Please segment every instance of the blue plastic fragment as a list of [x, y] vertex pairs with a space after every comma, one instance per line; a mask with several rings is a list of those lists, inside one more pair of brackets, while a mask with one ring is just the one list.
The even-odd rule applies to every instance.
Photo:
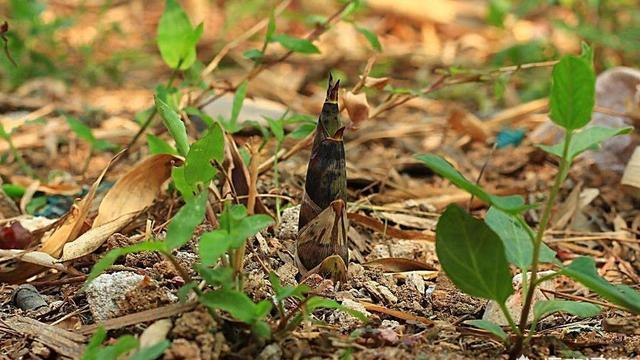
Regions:
[[513, 129], [505, 128], [500, 131], [497, 135], [496, 140], [496, 144], [497, 148], [503, 148], [509, 146], [518, 146], [523, 140], [526, 132], [525, 129]]

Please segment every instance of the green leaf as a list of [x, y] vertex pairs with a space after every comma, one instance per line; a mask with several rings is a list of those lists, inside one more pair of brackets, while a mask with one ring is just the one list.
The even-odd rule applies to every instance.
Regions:
[[581, 42], [581, 52], [580, 57], [584, 59], [586, 61], [592, 66], [593, 66], [594, 56], [593, 50], [588, 43], [584, 42]]
[[205, 189], [199, 194], [185, 203], [185, 205], [177, 212], [167, 229], [165, 244], [168, 250], [178, 249], [190, 240], [195, 229], [202, 221], [204, 217], [206, 204], [208, 200], [208, 189]]
[[256, 319], [262, 319], [266, 317], [270, 312], [273, 306], [270, 300], [265, 299], [257, 303], [255, 307], [255, 312], [254, 314]]
[[174, 0], [167, 0], [165, 3], [165, 10], [161, 17], [158, 25], [157, 44], [164, 62], [173, 69], [178, 68], [182, 70], [187, 69], [193, 64], [196, 59], [196, 45], [202, 34], [203, 28], [201, 23], [196, 29], [192, 29], [192, 25], [187, 15], [178, 3]]
[[93, 144], [93, 148], [97, 151], [105, 151], [115, 149], [119, 148], [118, 147], [118, 146], [104, 139], [97, 139]]
[[300, 140], [304, 138], [310, 134], [315, 130], [316, 126], [315, 124], [303, 123], [295, 129], [295, 130], [288, 134], [289, 137], [296, 140]]
[[500, 326], [493, 322], [486, 320], [468, 320], [464, 322], [464, 323], [490, 332], [500, 338], [501, 340], [505, 341], [509, 338], [506, 333]]
[[313, 296], [307, 301], [306, 306], [307, 313], [310, 313], [318, 309], [336, 309], [344, 312], [364, 322], [368, 322], [368, 318], [362, 313], [356, 310], [344, 306], [337, 302], [333, 300], [318, 296]]
[[130, 356], [129, 360], [154, 360], [160, 357], [164, 352], [171, 344], [171, 342], [165, 339], [165, 340], [158, 342], [158, 343], [148, 347], [142, 348], [131, 357]]
[[280, 280], [276, 274], [272, 270], [269, 275], [269, 280], [275, 293], [276, 299], [279, 302], [281, 302], [287, 298], [292, 297], [299, 299], [302, 299], [304, 295], [308, 293], [311, 289], [307, 286], [303, 284], [299, 285], [295, 287], [291, 286], [282, 286]]
[[219, 267], [215, 269], [208, 268], [208, 267], [201, 264], [196, 264], [195, 267], [198, 272], [209, 286], [220, 286], [223, 288], [230, 288], [233, 284], [234, 281], [233, 276], [233, 268], [229, 267]]
[[493, 26], [500, 27], [504, 27], [504, 20], [509, 11], [510, 5], [509, 1], [503, 0], [490, 0], [488, 12], [487, 17], [487, 23]]
[[367, 40], [373, 49], [379, 52], [382, 52], [382, 47], [376, 34], [365, 28], [356, 26], [357, 31], [364, 35]]
[[185, 201], [188, 201], [194, 197], [194, 194], [197, 190], [195, 186], [193, 186], [186, 181], [184, 169], [185, 169], [184, 165], [172, 168], [172, 177], [174, 184], [176, 188], [181, 194]]
[[92, 336], [84, 351], [82, 358], [84, 360], [90, 360], [95, 359], [100, 349], [100, 346], [105, 339], [107, 334], [103, 326], [99, 326], [95, 333]]
[[190, 294], [193, 289], [197, 288], [198, 284], [194, 281], [185, 284], [179, 288], [177, 294], [179, 301], [183, 303], [187, 301]]
[[86, 281], [85, 287], [105, 270], [115, 263], [116, 260], [121, 256], [131, 253], [136, 253], [146, 251], [164, 251], [166, 248], [164, 242], [154, 241], [148, 241], [130, 245], [122, 248], [117, 248], [110, 251], [94, 265]]
[[268, 43], [272, 41], [273, 34], [275, 33], [276, 27], [275, 16], [274, 11], [271, 11], [269, 17], [269, 21], [267, 27], [267, 29], [265, 35], [265, 43]]
[[84, 140], [93, 146], [93, 145], [97, 140], [92, 133], [91, 129], [87, 125], [75, 118], [71, 117], [67, 117], [66, 120], [67, 123], [73, 132], [80, 138]]
[[[628, 134], [634, 129], [632, 127], [618, 128], [613, 128], [593, 126], [576, 133], [572, 136], [568, 154], [571, 160], [587, 150], [596, 150], [600, 144], [608, 139], [619, 135]], [[538, 145], [541, 148], [547, 152], [562, 158], [562, 154], [564, 146], [564, 140], [560, 143], [552, 146]]]
[[216, 264], [221, 256], [230, 248], [231, 242], [226, 231], [218, 230], [206, 233], [201, 236], [199, 244], [199, 253], [202, 264], [206, 266]]
[[294, 52], [306, 54], [319, 54], [320, 50], [309, 40], [295, 37], [285, 34], [280, 34], [272, 37], [272, 41], [278, 42], [284, 47]]
[[252, 332], [256, 335], [261, 338], [267, 338], [267, 339], [271, 337], [271, 329], [268, 323], [264, 322], [266, 321], [259, 320], [252, 324]]
[[591, 120], [591, 116], [595, 101], [595, 75], [592, 67], [585, 59], [574, 56], [565, 56], [553, 67], [550, 101], [550, 118], [558, 125], [568, 130], [575, 130], [583, 127]]
[[198, 117], [209, 127], [213, 126], [215, 122], [211, 116], [199, 109], [195, 107], [189, 106], [190, 107], [185, 107], [184, 110], [188, 115], [196, 116]]
[[245, 293], [234, 290], [224, 289], [219, 289], [221, 290], [211, 291], [206, 293], [200, 297], [200, 302], [211, 309], [219, 309], [227, 312], [236, 319], [245, 323], [250, 324], [255, 322], [256, 306]]
[[271, 131], [274, 135], [276, 139], [278, 142], [282, 142], [284, 139], [285, 134], [284, 133], [283, 123], [280, 121], [269, 118], [266, 118], [267, 121], [269, 125]]
[[0, 137], [7, 141], [10, 140], [10, 134], [6, 132], [5, 128], [4, 128], [3, 124], [0, 123]]
[[584, 318], [594, 316], [600, 314], [601, 308], [597, 305], [585, 302], [557, 300], [543, 300], [536, 302], [534, 309], [534, 319], [540, 319], [550, 314], [557, 312], [566, 312], [572, 315]]
[[505, 250], [500, 239], [484, 222], [474, 218], [456, 205], [449, 205], [438, 221], [436, 228], [436, 252], [442, 267], [454, 284], [468, 295], [494, 300], [499, 303], [504, 303], [513, 292], [511, 275], [505, 254]]
[[243, 52], [243, 57], [247, 59], [254, 60], [261, 59], [264, 55], [260, 50], [256, 49], [250, 49], [248, 50]]
[[192, 144], [185, 161], [185, 180], [190, 184], [194, 185], [200, 183], [206, 185], [216, 175], [217, 171], [212, 165], [211, 160], [221, 164], [224, 157], [224, 149], [225, 143], [223, 129], [217, 123], [210, 127], [199, 140]]
[[230, 128], [226, 130], [231, 132], [235, 132], [239, 130], [237, 123], [237, 120], [241, 110], [246, 94], [248, 86], [248, 81], [245, 80], [237, 89], [233, 100], [231, 116], [229, 122]]
[[245, 218], [240, 221], [239, 225], [232, 228], [229, 234], [232, 248], [238, 248], [243, 245], [246, 240], [270, 225], [274, 224], [274, 220], [270, 216], [262, 214], [254, 215]]
[[178, 155], [177, 151], [170, 145], [166, 142], [160, 138], [152, 134], [147, 134], [146, 136], [149, 148], [150, 154], [167, 154]]
[[481, 200], [509, 214], [517, 214], [530, 208], [530, 206], [525, 205], [522, 196], [498, 196], [489, 194], [477, 185], [469, 181], [453, 167], [450, 163], [438, 156], [430, 154], [418, 155], [416, 158], [421, 161], [429, 168], [436, 173], [452, 182], [456, 186], [472, 194]]
[[25, 194], [26, 190], [24, 187], [16, 184], [2, 184], [2, 190], [9, 196], [13, 198], [19, 198], [21, 197]]
[[126, 335], [119, 337], [115, 344], [111, 345], [99, 350], [97, 356], [94, 358], [97, 360], [116, 360], [120, 356], [138, 347], [139, 343], [137, 339], [131, 335]]
[[158, 111], [161, 116], [166, 127], [173, 138], [175, 140], [177, 149], [180, 155], [186, 156], [189, 150], [189, 143], [186, 128], [179, 115], [165, 103], [156, 96], [155, 99], [155, 103]]
[[613, 285], [598, 275], [594, 260], [589, 257], [580, 257], [573, 260], [571, 264], [562, 270], [563, 274], [579, 282], [605, 299], [613, 303], [621, 306], [636, 314], [640, 314], [640, 293], [625, 285]]
[[[521, 226], [514, 217], [507, 214], [491, 206], [485, 217], [485, 222], [500, 238], [506, 251], [506, 257], [510, 263], [524, 270], [530, 268], [533, 255], [533, 243], [526, 229]], [[540, 261], [545, 262], [556, 262], [555, 252], [543, 243], [540, 250]]]

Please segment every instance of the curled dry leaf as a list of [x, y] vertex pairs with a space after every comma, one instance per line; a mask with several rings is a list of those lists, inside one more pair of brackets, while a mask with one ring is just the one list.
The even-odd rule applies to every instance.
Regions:
[[389, 77], [376, 78], [367, 76], [365, 79], [364, 86], [368, 88], [374, 88], [379, 90], [383, 90], [385, 86], [389, 83], [390, 79]]
[[182, 161], [179, 157], [168, 154], [158, 154], [145, 159], [129, 170], [108, 192], [102, 201], [98, 210], [98, 214], [91, 228], [76, 240], [65, 245], [61, 261], [66, 261], [78, 258], [91, 253], [101, 246], [104, 241], [112, 234], [119, 230], [136, 217], [141, 212], [152, 204], [164, 183], [171, 177], [171, 168], [177, 162]]
[[344, 93], [342, 98], [343, 102], [351, 121], [347, 126], [348, 129], [358, 129], [361, 123], [369, 118], [369, 110], [370, 110], [365, 93], [354, 94], [349, 91]]
[[11, 258], [20, 260], [24, 263], [41, 266], [42, 267], [55, 269], [61, 271], [67, 272], [67, 268], [64, 264], [59, 263], [57, 259], [46, 253], [39, 251], [29, 251], [25, 252], [24, 250], [0, 250], [0, 258]]
[[[42, 245], [38, 251], [49, 255], [55, 258], [59, 257], [65, 244], [77, 238], [87, 218], [93, 200], [94, 200], [98, 186], [109, 168], [124, 152], [121, 152], [114, 156], [90, 188], [85, 197], [74, 205], [66, 216], [60, 219], [59, 225], [49, 236], [42, 240]], [[26, 262], [21, 262], [14, 268], [8, 271], [0, 272], [0, 282], [13, 283], [19, 283], [34, 275], [46, 270], [46, 267]]]

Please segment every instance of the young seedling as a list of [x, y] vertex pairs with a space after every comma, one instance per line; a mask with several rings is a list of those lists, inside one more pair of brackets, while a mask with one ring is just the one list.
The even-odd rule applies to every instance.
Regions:
[[[497, 301], [516, 339], [510, 351], [510, 358], [515, 358], [521, 354], [526, 340], [532, 335], [539, 320], [544, 316], [561, 311], [577, 316], [585, 317], [597, 314], [601, 308], [593, 304], [563, 300], [539, 301], [533, 306], [533, 293], [541, 283], [559, 275], [565, 275], [581, 283], [609, 301], [634, 313], [640, 314], [640, 294], [627, 286], [611, 284], [597, 274], [594, 259], [581, 256], [565, 266], [556, 259], [553, 251], [543, 243], [543, 235], [548, 226], [555, 200], [575, 157], [587, 150], [593, 149], [606, 139], [630, 132], [631, 128], [613, 129], [596, 126], [581, 130], [589, 123], [594, 105], [595, 75], [592, 66], [592, 50], [585, 45], [581, 56], [565, 56], [554, 66], [550, 99], [550, 116], [553, 122], [565, 129], [564, 142], [554, 146], [539, 146], [546, 151], [560, 158], [559, 169], [544, 206], [537, 232], [524, 221], [523, 212], [533, 207], [525, 204], [521, 196], [494, 196], [465, 178], [442, 158], [429, 154], [416, 157], [432, 170], [491, 206], [484, 221], [476, 219], [456, 205], [450, 205], [439, 219], [436, 230], [436, 251], [443, 269], [458, 288], [470, 295]], [[506, 301], [513, 293], [509, 263], [521, 268], [523, 279], [522, 293], [525, 299], [520, 316], [520, 322], [516, 324], [506, 306]], [[467, 323], [492, 333], [509, 344], [509, 337], [499, 325], [484, 320], [474, 320]], [[541, 263], [549, 263], [559, 271], [539, 279], [538, 270]], [[529, 316], [533, 307], [533, 321], [528, 329]], [[532, 276], [527, 279], [528, 270]]]
[[346, 279], [346, 268], [349, 261], [347, 235], [349, 225], [346, 212], [346, 169], [345, 154], [342, 136], [344, 129], [340, 121], [337, 99], [339, 88], [339, 80], [334, 83], [330, 75], [326, 99], [319, 118], [306, 176], [305, 189], [300, 211], [298, 236], [296, 244], [296, 262], [303, 276], [309, 272], [329, 273], [336, 280]]

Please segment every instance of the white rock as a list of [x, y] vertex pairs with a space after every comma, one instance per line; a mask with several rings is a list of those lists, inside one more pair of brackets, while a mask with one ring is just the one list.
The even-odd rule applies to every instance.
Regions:
[[[507, 299], [506, 306], [512, 316], [515, 323], [518, 324], [520, 320], [520, 316], [524, 300], [526, 296], [522, 294], [522, 274], [518, 274], [513, 277], [512, 282], [515, 289], [515, 293]], [[501, 310], [499, 305], [494, 301], [490, 301], [485, 309], [482, 319], [487, 320], [502, 326], [506, 326], [509, 325]], [[554, 283], [552, 279], [544, 282], [538, 286], [534, 292], [531, 308], [528, 317], [529, 324], [533, 319], [533, 307], [537, 301], [543, 300], [552, 299], [553, 295], [546, 295], [539, 289], [554, 290]], [[538, 272], [538, 278], [555, 273], [553, 271]], [[528, 273], [528, 278], [530, 281], [531, 273]]]
[[412, 285], [416, 288], [417, 291], [422, 297], [425, 293], [426, 287], [424, 279], [420, 274], [414, 272], [410, 272], [407, 276], [406, 282]]
[[94, 318], [97, 321], [102, 321], [122, 315], [118, 302], [124, 298], [126, 294], [137, 286], [144, 278], [144, 276], [130, 272], [123, 272], [125, 271], [108, 274], [102, 274], [92, 281], [86, 289], [87, 301]]

